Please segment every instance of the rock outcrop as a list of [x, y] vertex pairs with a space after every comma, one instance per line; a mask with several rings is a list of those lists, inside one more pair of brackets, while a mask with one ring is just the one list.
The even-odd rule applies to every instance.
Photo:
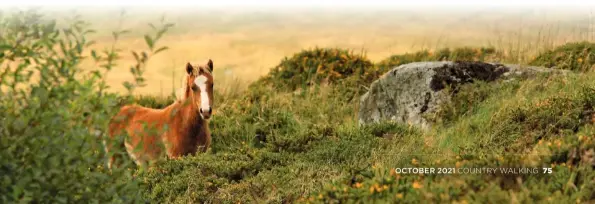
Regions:
[[359, 120], [360, 124], [389, 120], [411, 124], [426, 129], [432, 125], [422, 117], [423, 114], [432, 113], [438, 110], [440, 104], [450, 99], [450, 94], [445, 91], [446, 87], [456, 87], [463, 84], [472, 83], [477, 80], [490, 82], [500, 79], [511, 79], [530, 76], [540, 73], [552, 72], [558, 70], [538, 67], [522, 67], [518, 65], [508, 65], [479, 62], [417, 62], [399, 66], [386, 73], [379, 79], [372, 83], [368, 92], [362, 96], [360, 101]]

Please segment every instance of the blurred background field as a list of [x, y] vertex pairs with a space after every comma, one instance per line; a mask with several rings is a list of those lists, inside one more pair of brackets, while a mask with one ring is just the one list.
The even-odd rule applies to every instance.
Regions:
[[285, 57], [304, 49], [319, 47], [335, 47], [352, 50], [356, 53], [363, 53], [374, 62], [378, 62], [392, 55], [425, 50], [437, 50], [441, 48], [469, 46], [475, 47], [488, 46], [505, 51], [508, 56], [517, 56], [519, 62], [524, 63], [543, 50], [572, 41], [595, 40], [592, 11], [588, 6], [583, 8], [548, 7], [511, 9], [485, 8], [446, 9], [440, 8], [407, 8], [375, 9], [371, 8], [353, 9], [274, 9], [221, 9], [193, 7], [193, 9], [141, 7], [111, 8], [43, 9], [49, 16], [61, 18], [78, 14], [98, 31], [92, 36], [97, 42], [92, 49], [100, 49], [111, 46], [112, 40], [111, 32], [119, 28], [132, 31], [118, 42], [118, 48], [125, 50], [118, 67], [107, 76], [112, 90], [124, 91], [121, 81], [131, 78], [128, 67], [135, 59], [127, 50], [143, 49], [147, 46], [139, 36], [149, 30], [148, 22], [157, 22], [163, 16], [175, 26], [159, 43], [168, 46], [169, 50], [151, 59], [145, 75], [148, 81], [147, 86], [137, 90], [137, 94], [169, 95], [173, 86], [179, 86], [182, 67], [186, 62], [203, 63], [210, 57], [215, 63], [216, 89], [244, 90], [247, 85], [265, 74]]

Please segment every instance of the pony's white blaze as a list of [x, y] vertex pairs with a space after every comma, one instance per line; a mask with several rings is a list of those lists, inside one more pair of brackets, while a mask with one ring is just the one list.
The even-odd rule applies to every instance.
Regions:
[[198, 86], [200, 90], [201, 102], [200, 106], [204, 111], [208, 111], [210, 107], [210, 103], [207, 91], [207, 87], [206, 83], [208, 79], [207, 78], [206, 76], [201, 75], [197, 77], [196, 77], [194, 81], [194, 83]]

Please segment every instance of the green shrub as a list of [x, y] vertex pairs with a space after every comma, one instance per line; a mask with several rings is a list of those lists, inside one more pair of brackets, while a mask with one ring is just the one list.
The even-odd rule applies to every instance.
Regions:
[[257, 84], [262, 83], [270, 85], [279, 90], [294, 90], [316, 84], [333, 83], [341, 79], [354, 75], [359, 75], [363, 76], [366, 71], [372, 67], [372, 63], [364, 56], [360, 55], [356, 55], [351, 51], [341, 49], [321, 48], [308, 49], [295, 54], [293, 57], [283, 59], [280, 64], [273, 68], [268, 75], [259, 80]]
[[451, 98], [440, 105], [436, 113], [430, 115], [426, 115], [425, 118], [433, 122], [445, 125], [456, 122], [459, 119], [475, 113], [478, 109], [480, 104], [490, 97], [494, 97], [492, 93], [505, 90], [512, 91], [519, 88], [521, 82], [520, 79], [503, 83], [501, 81], [489, 82], [478, 81], [473, 83], [463, 85], [454, 90], [450, 89], [446, 90], [451, 93]]
[[533, 60], [528, 64], [537, 66], [554, 67], [558, 69], [561, 69], [577, 71], [581, 71], [583, 72], [593, 70], [593, 66], [595, 65], [595, 44], [588, 42], [572, 42], [558, 47], [552, 50], [543, 53], [539, 55]]
[[400, 55], [393, 55], [375, 64], [376, 68], [379, 72], [384, 73], [395, 67], [400, 65], [414, 62], [427, 61], [431, 61], [435, 60], [435, 58], [429, 51], [423, 50], [425, 51], [420, 51], [413, 53], [408, 53]]
[[543, 98], [539, 98], [529, 103], [525, 103], [518, 106], [507, 107], [498, 114], [494, 115], [494, 120], [491, 125], [493, 132], [492, 141], [488, 142], [499, 146], [506, 146], [507, 151], [522, 151], [529, 147], [531, 147], [541, 139], [565, 137], [575, 134], [586, 122], [585, 118], [595, 105], [595, 91], [594, 87], [583, 87], [578, 91], [568, 92]]
[[[6, 17], [0, 17], [0, 63], [4, 66], [0, 72], [0, 128], [0, 203], [12, 203], [16, 202], [33, 203], [47, 202], [52, 203], [119, 203], [144, 202], [142, 195], [142, 185], [134, 176], [135, 172], [128, 170], [132, 163], [127, 162], [110, 170], [105, 168], [106, 155], [102, 143], [106, 128], [121, 99], [118, 95], [106, 92], [107, 86], [101, 77], [113, 67], [118, 56], [118, 50], [112, 49], [100, 53], [91, 49], [91, 56], [86, 56], [88, 46], [92, 43], [85, 37], [92, 32], [84, 21], [75, 19], [64, 27], [57, 26], [57, 22], [46, 18], [33, 11], [15, 13]], [[144, 52], [132, 68], [135, 81], [126, 84], [129, 89], [142, 85], [142, 69], [149, 57], [157, 52]], [[82, 70], [81, 61], [85, 58], [93, 59], [99, 66]], [[145, 36], [151, 50], [159, 37]], [[117, 39], [123, 32], [115, 32], [113, 36]], [[39, 80], [31, 80], [34, 74], [39, 76]], [[167, 29], [155, 31], [163, 34]]]
[[373, 76], [379, 76], [400, 65], [414, 62], [427, 61], [484, 61], [497, 60], [502, 54], [493, 48], [489, 47], [474, 48], [468, 47], [461, 47], [459, 48], [445, 48], [432, 52], [425, 50], [412, 53], [408, 53], [400, 55], [393, 55], [375, 64], [375, 70], [377, 73]]
[[153, 108], [158, 109], [162, 109], [170, 105], [176, 100], [175, 97], [176, 96], [161, 97], [143, 95], [137, 96], [136, 96], [132, 99], [134, 103], [135, 103], [141, 106]]
[[[226, 198], [218, 192], [246, 179], [254, 176], [275, 166], [279, 167], [287, 164], [287, 159], [279, 156], [279, 154], [252, 148], [246, 145], [241, 146], [236, 147], [234, 152], [228, 152], [212, 154], [199, 154], [196, 156], [184, 158], [186, 159], [164, 161], [142, 175], [148, 187], [145, 196], [153, 202], [163, 203], [166, 202], [181, 202], [186, 203], [209, 202], [226, 200], [241, 201], [246, 201], [235, 199], [243, 195], [229, 196]], [[250, 192], [243, 192], [242, 193], [247, 194]]]
[[501, 53], [496, 51], [495, 48], [489, 47], [474, 48], [468, 47], [461, 47], [450, 50], [452, 49], [446, 48], [437, 51], [435, 55], [437, 61], [438, 60], [463, 61], [489, 61], [493, 60], [502, 55]]

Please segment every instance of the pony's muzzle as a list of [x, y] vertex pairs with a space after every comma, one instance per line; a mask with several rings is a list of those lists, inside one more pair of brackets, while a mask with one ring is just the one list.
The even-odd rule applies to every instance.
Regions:
[[211, 116], [212, 112], [212, 108], [210, 107], [209, 106], [208, 110], [204, 111], [203, 108], [201, 108], [199, 109], [200, 113], [204, 119], [209, 119]]

